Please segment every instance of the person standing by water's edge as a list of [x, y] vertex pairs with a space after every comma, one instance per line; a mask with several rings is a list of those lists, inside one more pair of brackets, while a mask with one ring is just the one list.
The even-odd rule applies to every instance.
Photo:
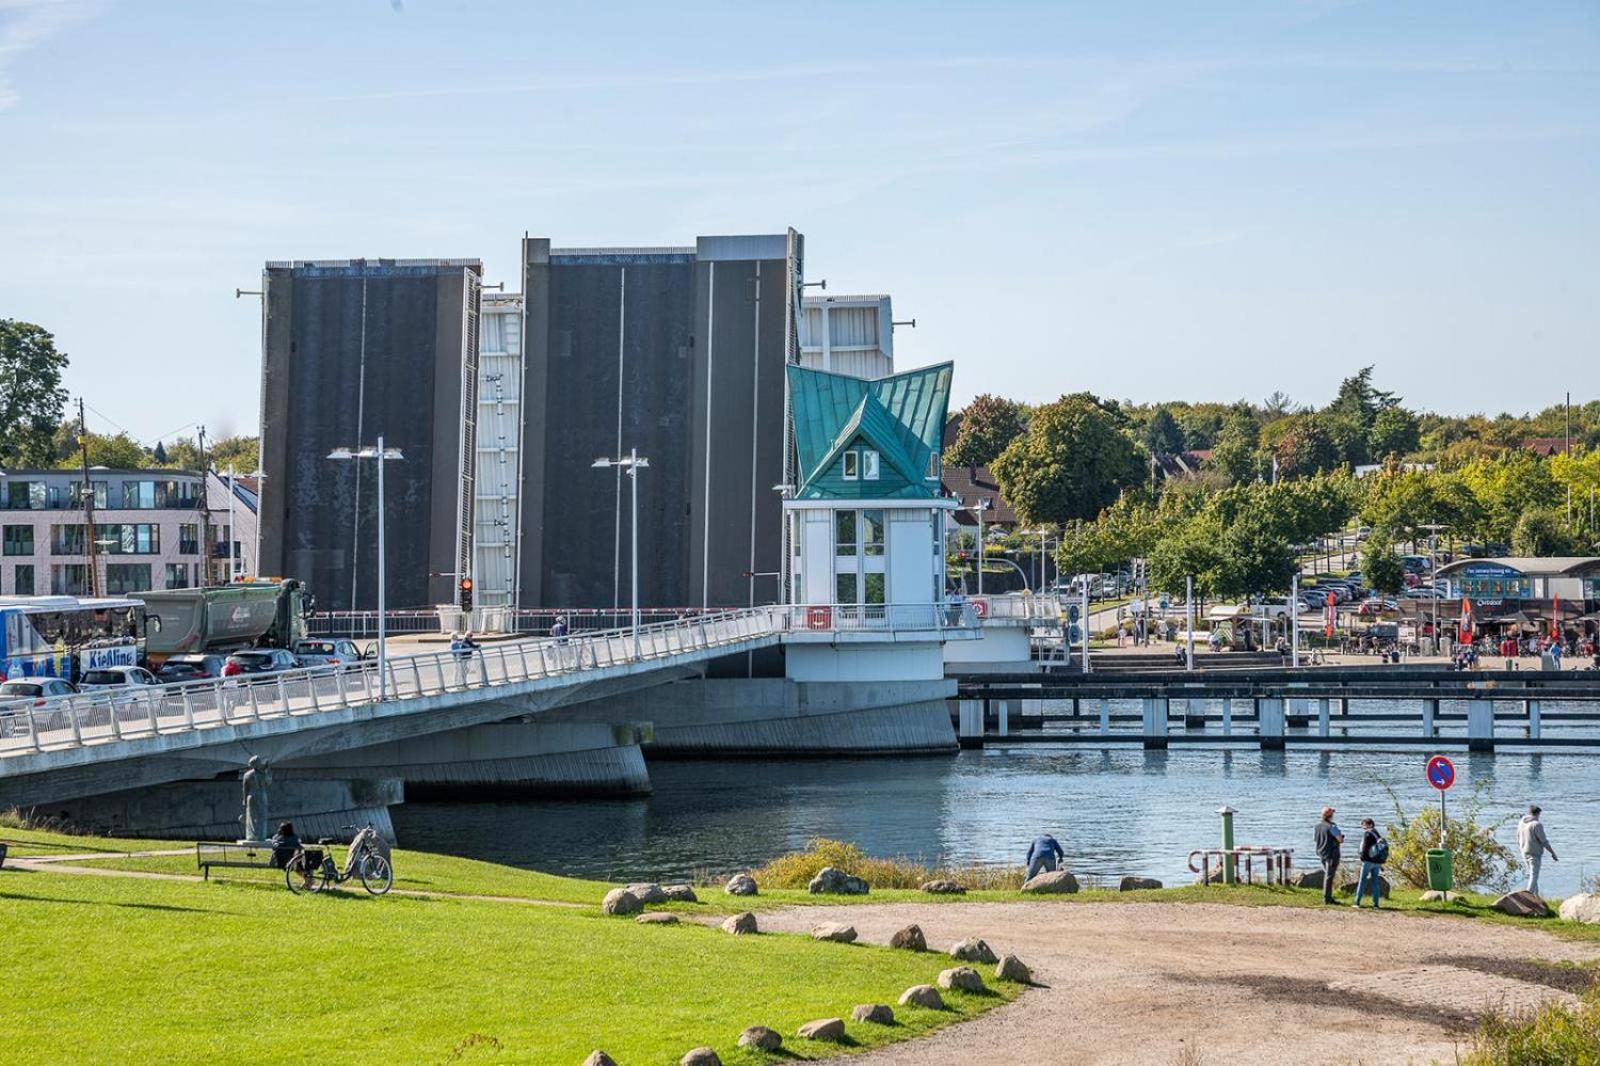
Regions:
[[1340, 846], [1343, 840], [1343, 833], [1332, 819], [1336, 811], [1331, 807], [1324, 807], [1321, 813], [1321, 818], [1314, 831], [1314, 844], [1323, 872], [1324, 904], [1336, 903], [1333, 893], [1341, 855]]
[[1527, 814], [1522, 817], [1517, 830], [1519, 848], [1524, 858], [1528, 871], [1527, 891], [1536, 896], [1539, 894], [1538, 881], [1543, 854], [1548, 851], [1553, 862], [1559, 860], [1550, 844], [1541, 820], [1541, 807], [1531, 804]]
[[1370, 887], [1373, 909], [1379, 909], [1382, 883], [1382, 866], [1387, 861], [1389, 848], [1387, 842], [1377, 830], [1373, 819], [1367, 817], [1361, 821], [1363, 833], [1360, 851], [1360, 877], [1357, 884], [1354, 906], [1360, 909], [1363, 893]]
[[1056, 870], [1058, 862], [1064, 860], [1064, 851], [1054, 837], [1049, 834], [1042, 834], [1034, 839], [1029, 848], [1026, 859], [1027, 868], [1026, 878], [1030, 880], [1040, 872], [1052, 872]]

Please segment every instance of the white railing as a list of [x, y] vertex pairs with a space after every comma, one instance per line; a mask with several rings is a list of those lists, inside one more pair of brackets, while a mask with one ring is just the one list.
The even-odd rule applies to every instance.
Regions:
[[[304, 717], [377, 702], [377, 662], [368, 661], [253, 676], [247, 675], [178, 684], [82, 693], [37, 704], [31, 700], [0, 704], [0, 757], [49, 750], [70, 749], [114, 740], [197, 730], [273, 718]], [[784, 608], [762, 608], [729, 611], [640, 627], [637, 635], [629, 628], [590, 632], [559, 639], [520, 640], [482, 646], [466, 652], [445, 651], [387, 659], [387, 694], [391, 701], [477, 690], [638, 662], [656, 661], [781, 633], [789, 623]]]
[[1053, 594], [1038, 595], [1015, 593], [975, 597], [970, 600], [981, 620], [1004, 620], [1009, 621], [1024, 620], [1058, 622], [1062, 608], [1061, 600]]
[[878, 632], [960, 630], [974, 629], [979, 623], [979, 614], [972, 603], [951, 602], [935, 604], [825, 604], [792, 605], [770, 608], [785, 613], [788, 629], [795, 632]]

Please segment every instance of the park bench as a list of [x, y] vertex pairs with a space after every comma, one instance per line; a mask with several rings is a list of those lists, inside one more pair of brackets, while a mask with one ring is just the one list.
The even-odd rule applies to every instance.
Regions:
[[202, 871], [207, 882], [212, 868], [273, 869], [271, 845], [265, 844], [252, 844], [221, 842], [196, 842], [197, 865]]

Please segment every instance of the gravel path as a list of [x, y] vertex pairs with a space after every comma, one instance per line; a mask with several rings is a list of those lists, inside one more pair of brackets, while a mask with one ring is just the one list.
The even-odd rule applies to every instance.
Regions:
[[981, 1017], [922, 1039], [850, 1059], [865, 1066], [992, 1063], [1190, 1066], [1250, 1063], [1404, 1064], [1451, 1063], [1469, 1045], [1476, 1018], [1485, 1007], [1525, 1008], [1552, 998], [1571, 1000], [1572, 977], [1532, 961], [1600, 959], [1600, 946], [1564, 941], [1533, 928], [1330, 907], [1322, 910], [1171, 903], [1104, 904], [1028, 903], [798, 908], [759, 916], [763, 930], [805, 932], [821, 921], [853, 923], [865, 942], [886, 943], [895, 930], [915, 921], [939, 951], [966, 936], [983, 936], [997, 953], [1014, 952], [1032, 967], [1040, 987]]

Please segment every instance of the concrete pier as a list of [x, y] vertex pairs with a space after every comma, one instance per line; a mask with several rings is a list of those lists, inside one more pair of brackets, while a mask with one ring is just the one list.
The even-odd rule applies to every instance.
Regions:
[[1142, 701], [1143, 746], [1147, 749], [1160, 750], [1168, 747], [1170, 702], [1167, 698], [1147, 698]]
[[[238, 780], [175, 782], [50, 805], [34, 813], [61, 817], [82, 829], [113, 832], [120, 836], [168, 839], [237, 839], [241, 834], [241, 786]], [[371, 824], [390, 841], [395, 840], [388, 806], [404, 802], [404, 783], [395, 778], [301, 779], [288, 776], [289, 771], [274, 768], [268, 803], [269, 825], [291, 820], [302, 839], [313, 840], [320, 836], [349, 839], [342, 826]]]
[[961, 748], [982, 748], [984, 741], [984, 724], [983, 701], [975, 700], [958, 700], [957, 705], [958, 727], [958, 743]]
[[1531, 739], [1539, 739], [1541, 734], [1541, 712], [1540, 701], [1535, 699], [1524, 700], [1524, 712], [1526, 720], [1526, 726], [1527, 736]]
[[1494, 701], [1485, 699], [1477, 699], [1468, 702], [1468, 725], [1469, 751], [1492, 751], [1494, 747]]
[[1255, 699], [1258, 722], [1260, 749], [1265, 750], [1282, 750], [1285, 746], [1285, 701], [1281, 698], [1268, 697]]

